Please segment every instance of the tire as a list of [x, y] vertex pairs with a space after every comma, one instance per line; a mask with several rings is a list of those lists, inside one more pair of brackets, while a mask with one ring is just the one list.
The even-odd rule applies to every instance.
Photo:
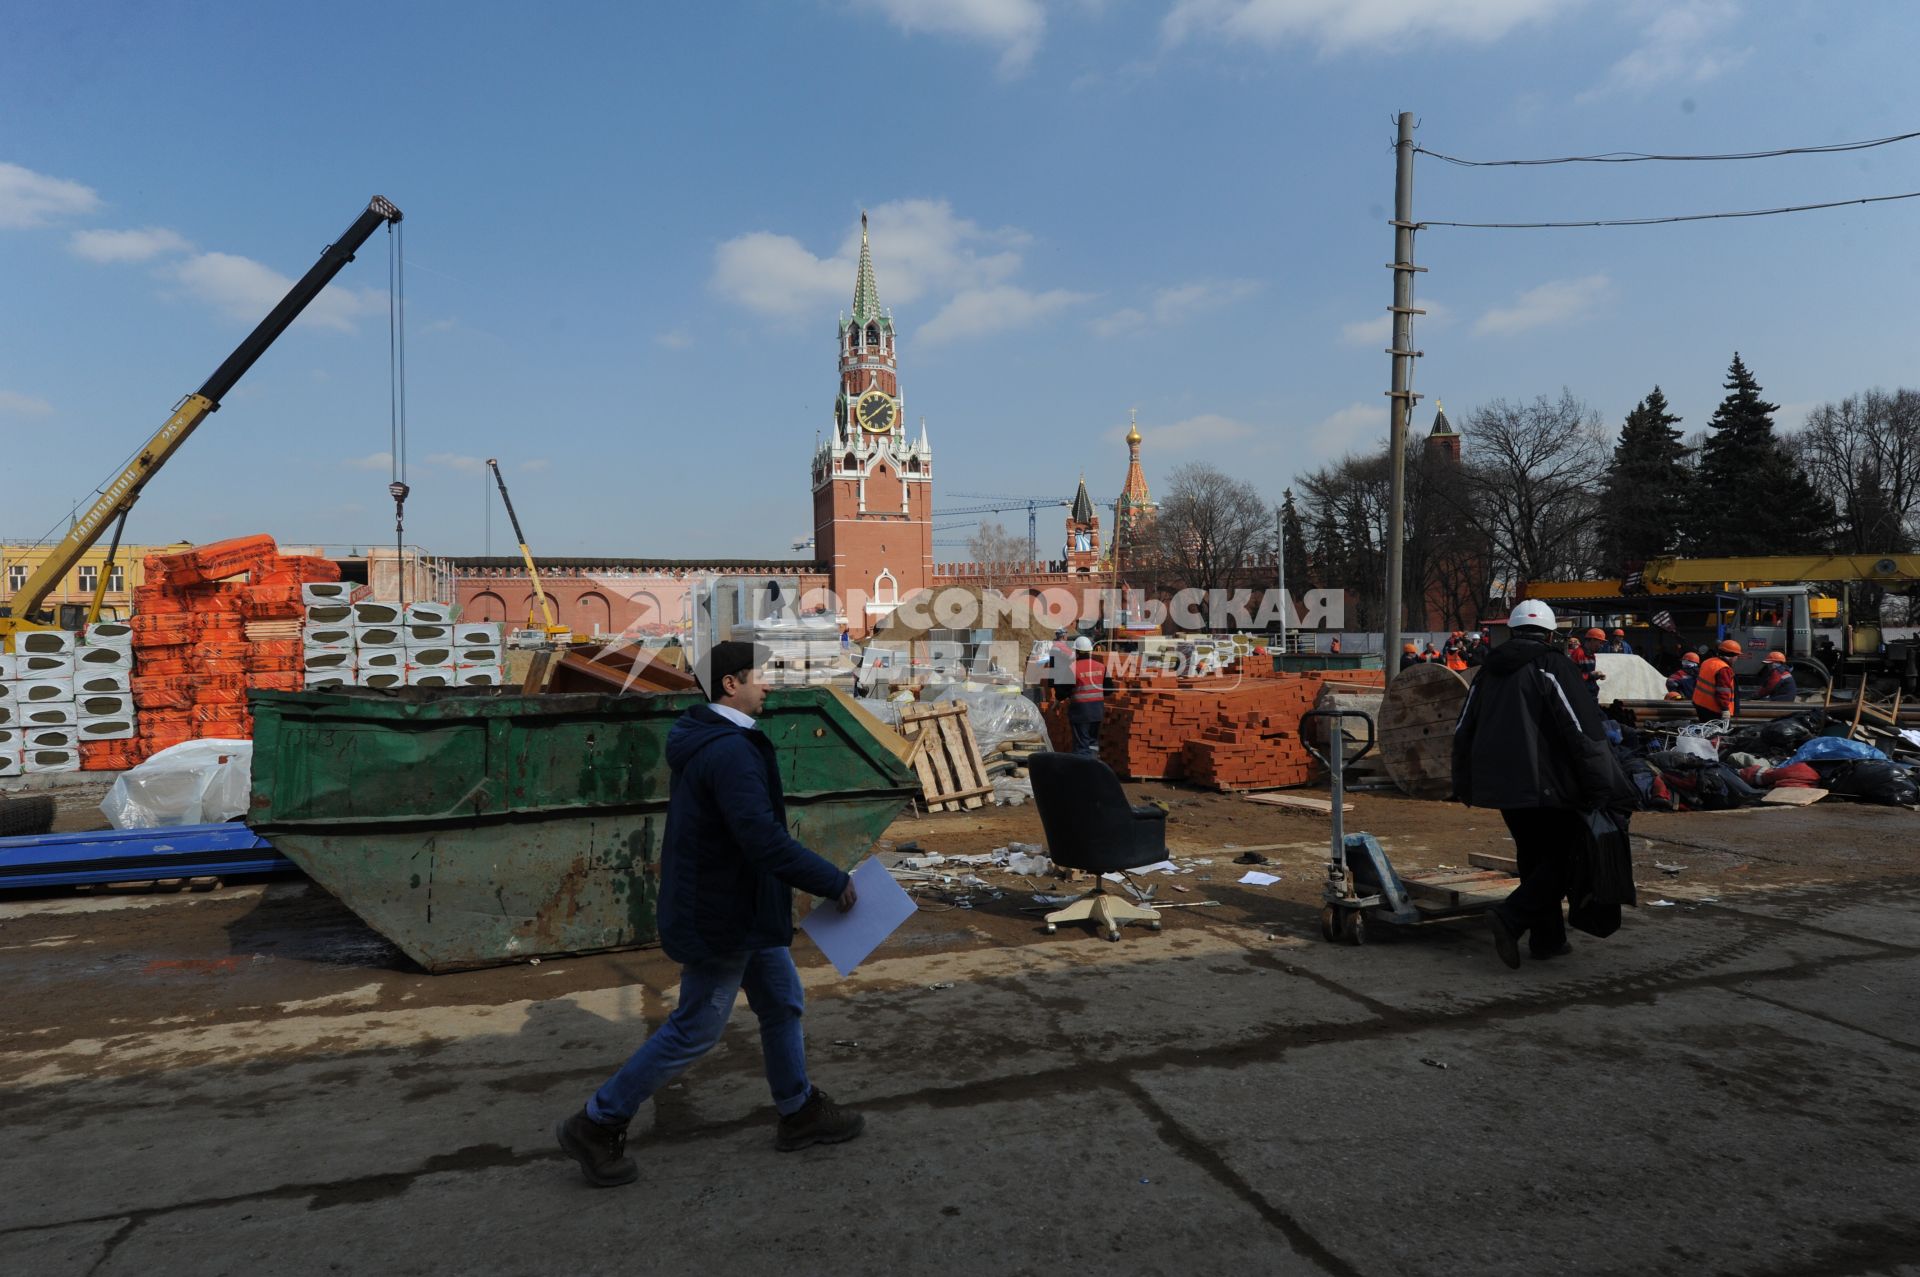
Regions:
[[36, 795], [23, 798], [0, 799], [0, 837], [37, 836], [50, 832], [55, 815], [55, 800], [50, 796]]
[[1333, 942], [1339, 940], [1341, 923], [1339, 911], [1330, 903], [1323, 906], [1320, 915], [1321, 934], [1326, 941]]
[[1365, 945], [1367, 938], [1367, 925], [1364, 911], [1355, 909], [1348, 911], [1342, 922], [1342, 934], [1349, 944], [1355, 946]]

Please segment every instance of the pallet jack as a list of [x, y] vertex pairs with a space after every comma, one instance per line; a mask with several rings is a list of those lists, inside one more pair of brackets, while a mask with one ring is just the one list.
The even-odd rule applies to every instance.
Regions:
[[[1375, 837], [1367, 833], [1346, 834], [1344, 822], [1344, 767], [1357, 762], [1377, 745], [1373, 717], [1360, 710], [1311, 710], [1301, 716], [1301, 740], [1309, 752], [1330, 769], [1332, 837], [1320, 919], [1323, 938], [1359, 946], [1366, 942], [1370, 918], [1392, 926], [1410, 926], [1469, 917], [1485, 912], [1519, 884], [1517, 879], [1498, 872], [1436, 870], [1399, 874]], [[1366, 724], [1366, 740], [1352, 760], [1345, 759], [1344, 720], [1357, 718]], [[1307, 723], [1315, 718], [1329, 720], [1327, 753], [1316, 749], [1308, 738]]]

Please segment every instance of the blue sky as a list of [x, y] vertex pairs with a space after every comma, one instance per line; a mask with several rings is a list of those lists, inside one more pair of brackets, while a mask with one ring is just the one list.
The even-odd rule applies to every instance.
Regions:
[[[54, 526], [193, 390], [377, 191], [405, 210], [411, 538], [439, 552], [478, 552], [489, 498], [479, 459], [499, 455], [538, 553], [783, 556], [810, 525], [807, 460], [833, 404], [835, 315], [850, 303], [859, 210], [870, 208], [880, 298], [896, 315], [907, 418], [928, 420], [940, 493], [1070, 494], [1081, 472], [1103, 500], [1120, 486], [1128, 409], [1138, 409], [1150, 482], [1185, 460], [1213, 460], [1277, 497], [1295, 473], [1385, 436], [1393, 113], [1417, 111], [1423, 146], [1475, 159], [1612, 151], [1709, 152], [1840, 142], [1920, 128], [1920, 13], [1909, 4], [1720, 0], [769, 0], [698, 5], [332, 4], [104, 4], [13, 6], [0, 27], [0, 537], [35, 536]], [[1484, 400], [1574, 390], [1614, 423], [1657, 381], [1692, 430], [1704, 426], [1735, 348], [1794, 423], [1818, 401], [1915, 380], [1916, 202], [1644, 230], [1423, 232], [1417, 388], [1458, 415]], [[389, 539], [387, 237], [379, 235], [148, 488], [128, 532], [142, 542], [270, 531], [288, 542], [360, 543]], [[1463, 169], [1421, 159], [1415, 215], [1429, 220], [1538, 220], [1714, 211], [1920, 190], [1920, 141], [1849, 154], [1733, 164]], [[511, 548], [496, 507], [493, 549]]]

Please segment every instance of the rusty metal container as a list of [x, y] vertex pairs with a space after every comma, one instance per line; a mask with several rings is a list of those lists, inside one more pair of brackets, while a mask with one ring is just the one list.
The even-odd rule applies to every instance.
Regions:
[[[677, 716], [701, 700], [697, 695], [524, 694], [504, 687], [251, 694], [255, 739], [249, 826], [423, 967], [432, 973], [655, 943], [658, 858], [668, 799], [667, 733]], [[772, 692], [759, 723], [777, 749], [792, 833], [842, 867], [851, 868], [919, 789], [899, 739], [837, 692], [809, 687]]]

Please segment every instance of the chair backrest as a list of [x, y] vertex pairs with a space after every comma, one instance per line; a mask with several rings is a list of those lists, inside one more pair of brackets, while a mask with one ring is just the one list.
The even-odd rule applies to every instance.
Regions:
[[1032, 754], [1027, 764], [1051, 859], [1064, 867], [1099, 872], [1136, 867], [1165, 859], [1164, 816], [1156, 811], [1145, 818], [1137, 816], [1112, 768], [1097, 758], [1050, 752]]

